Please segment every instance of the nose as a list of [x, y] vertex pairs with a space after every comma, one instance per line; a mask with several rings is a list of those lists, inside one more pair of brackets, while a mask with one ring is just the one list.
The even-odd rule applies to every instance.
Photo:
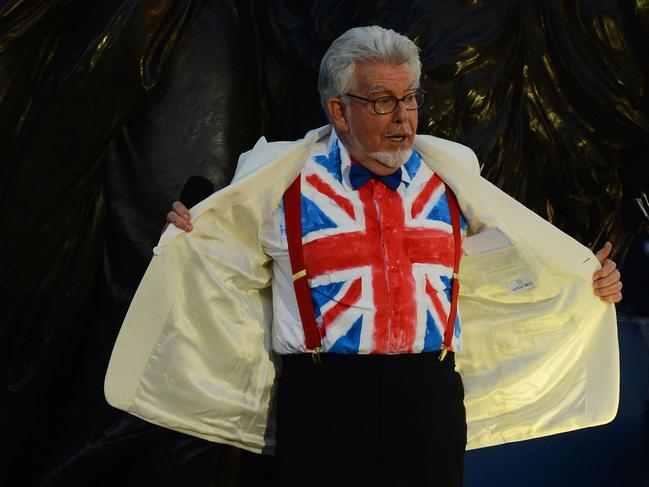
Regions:
[[396, 123], [401, 123], [408, 119], [408, 112], [406, 108], [405, 102], [402, 100], [397, 102], [397, 106], [393, 114], [393, 121]]

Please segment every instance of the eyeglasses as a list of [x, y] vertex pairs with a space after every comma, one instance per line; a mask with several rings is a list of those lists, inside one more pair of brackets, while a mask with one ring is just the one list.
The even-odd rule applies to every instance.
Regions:
[[393, 113], [397, 108], [399, 102], [403, 102], [407, 111], [416, 110], [422, 106], [425, 98], [426, 92], [422, 90], [418, 90], [404, 96], [401, 98], [397, 98], [394, 96], [383, 96], [376, 99], [367, 99], [347, 92], [345, 95], [369, 103], [373, 108], [373, 113], [381, 115]]

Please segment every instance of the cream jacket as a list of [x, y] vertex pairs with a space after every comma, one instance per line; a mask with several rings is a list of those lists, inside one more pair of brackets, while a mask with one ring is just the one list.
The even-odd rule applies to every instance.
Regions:
[[[212, 441], [234, 445], [255, 452], [272, 452], [274, 446], [273, 387], [279, 360], [271, 353], [270, 328], [272, 323], [271, 262], [259, 244], [258, 233], [262, 222], [270, 215], [292, 180], [298, 175], [314, 143], [329, 136], [329, 126], [309, 132], [301, 141], [268, 143], [262, 137], [252, 150], [241, 156], [233, 183], [191, 209], [194, 228], [189, 235], [171, 226], [164, 232], [128, 311], [111, 358], [105, 382], [108, 403], [150, 422]], [[463, 258], [460, 270], [461, 293], [460, 298], [464, 348], [457, 356], [457, 366], [464, 379], [469, 449], [553, 434], [608, 422], [615, 416], [618, 404], [619, 372], [615, 309], [593, 296], [592, 275], [600, 264], [589, 250], [479, 176], [477, 160], [470, 148], [438, 137], [416, 136], [415, 147], [425, 162], [453, 189], [473, 233], [496, 226], [514, 244], [501, 250]]]

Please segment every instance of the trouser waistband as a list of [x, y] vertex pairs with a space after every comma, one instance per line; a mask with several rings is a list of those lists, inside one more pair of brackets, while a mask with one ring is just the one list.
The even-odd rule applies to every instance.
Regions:
[[383, 372], [394, 371], [421, 370], [440, 368], [455, 368], [454, 352], [448, 352], [443, 361], [439, 360], [440, 352], [426, 352], [422, 353], [382, 355], [376, 354], [350, 354], [320, 353], [321, 363], [315, 364], [311, 353], [303, 353], [282, 355], [282, 369], [288, 371], [311, 370], [318, 368], [329, 370], [377, 371]]

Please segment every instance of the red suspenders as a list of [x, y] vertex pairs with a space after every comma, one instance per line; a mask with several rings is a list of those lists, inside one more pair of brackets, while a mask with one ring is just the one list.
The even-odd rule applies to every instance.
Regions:
[[459, 267], [462, 254], [462, 244], [460, 222], [460, 212], [456, 197], [452, 190], [444, 183], [449, 208], [454, 240], [454, 262], [452, 278], [452, 288], [450, 308], [439, 360], [443, 360], [447, 352], [451, 347], [457, 313], [457, 304], [459, 292]]
[[285, 222], [289, 254], [295, 291], [300, 315], [305, 335], [306, 348], [312, 351], [314, 362], [319, 362], [319, 354], [321, 350], [321, 338], [315, 320], [315, 313], [306, 275], [306, 268], [304, 262], [302, 242], [301, 207], [301, 175], [300, 173], [286, 191], [283, 198], [284, 202]]
[[[289, 254], [295, 291], [300, 315], [305, 335], [306, 348], [312, 351], [314, 362], [319, 363], [321, 348], [321, 336], [315, 320], [315, 314], [308, 284], [306, 269], [303, 256], [301, 222], [301, 175], [298, 176], [284, 193], [284, 200], [285, 221]], [[460, 225], [460, 210], [455, 196], [451, 189], [445, 183], [445, 187], [449, 208], [454, 240], [454, 262], [450, 310], [439, 357], [440, 362], [446, 355], [447, 351], [451, 349], [457, 312], [457, 303], [459, 291], [459, 279], [458, 274], [460, 261], [462, 253], [462, 245]]]

